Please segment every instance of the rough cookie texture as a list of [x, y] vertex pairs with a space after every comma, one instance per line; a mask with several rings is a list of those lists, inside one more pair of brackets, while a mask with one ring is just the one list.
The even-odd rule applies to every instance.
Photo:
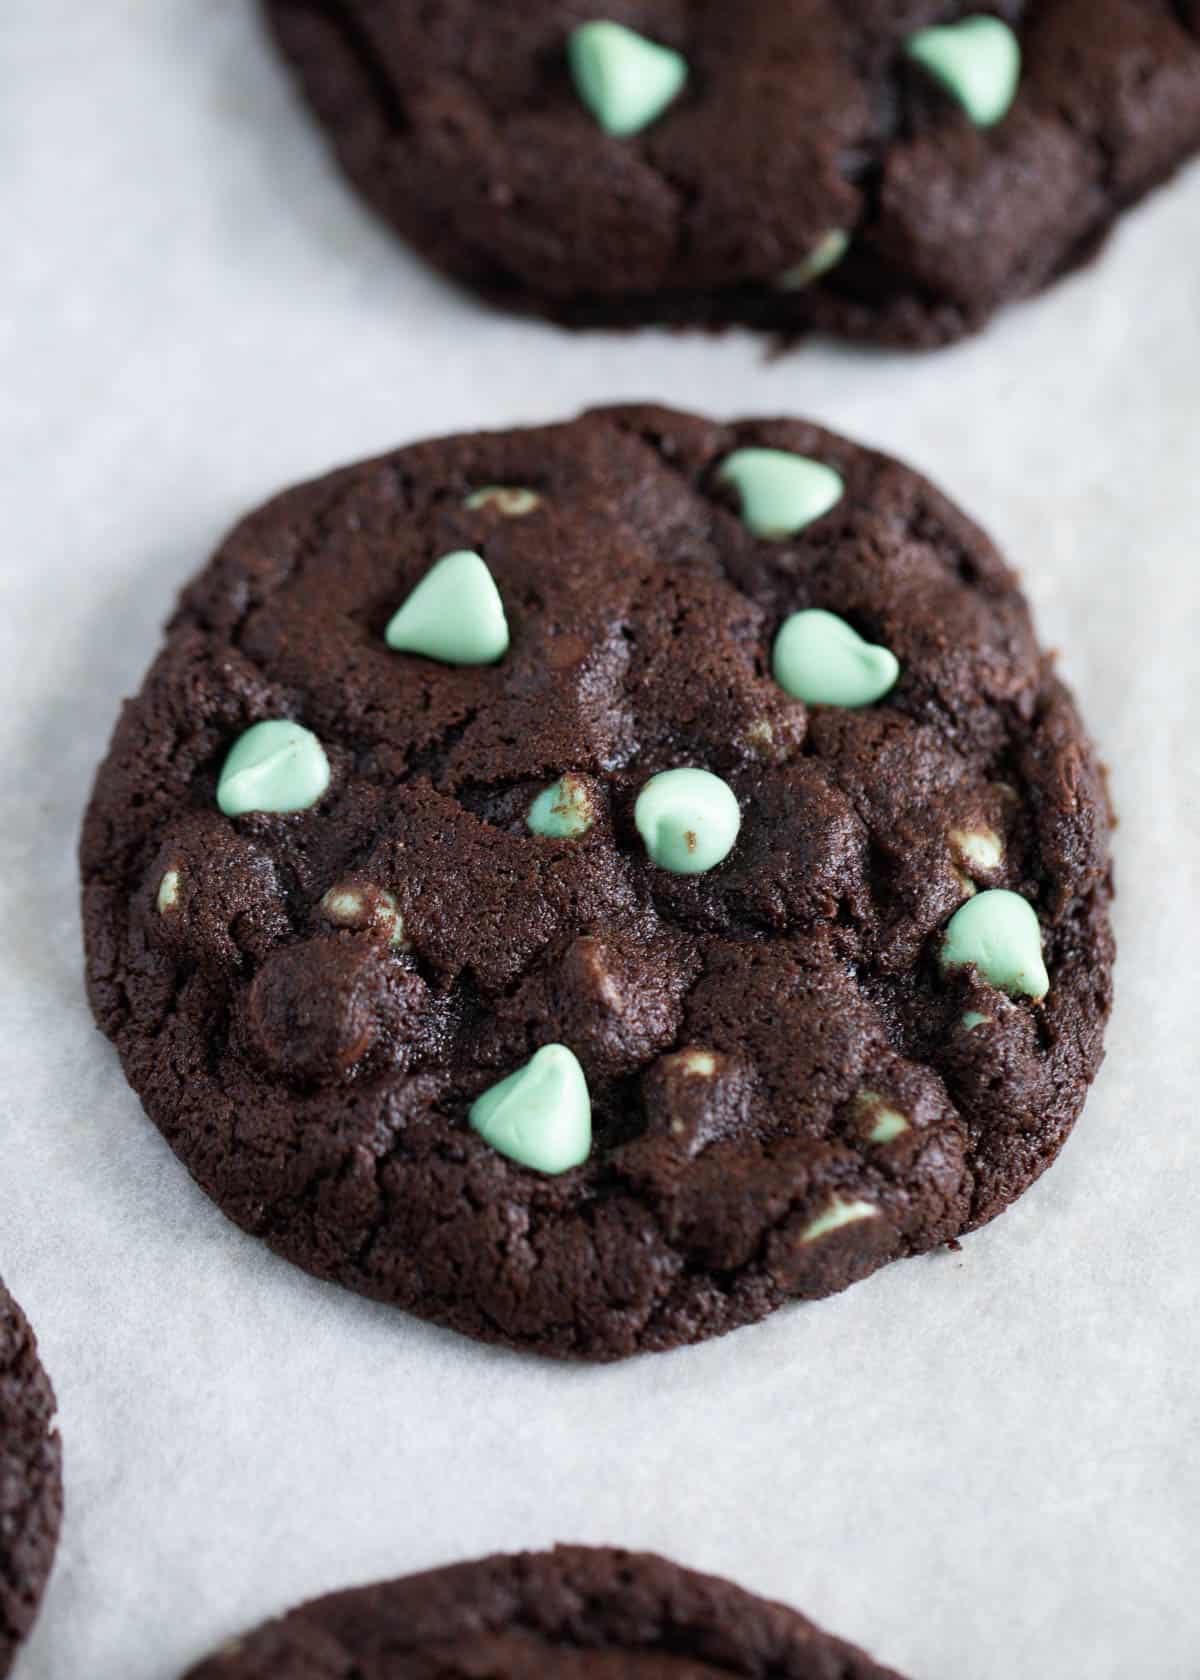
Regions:
[[62, 1512], [61, 1453], [59, 1437], [53, 1429], [55, 1402], [51, 1385], [38, 1359], [36, 1340], [24, 1315], [0, 1282], [0, 1676], [8, 1674], [18, 1647], [31, 1630], [54, 1555]]
[[[795, 0], [745, 7], [718, 0], [606, 0], [600, 9], [565, 0], [264, 0], [272, 26], [350, 177], [382, 215], [434, 263], [507, 306], [538, 310], [570, 324], [735, 320], [789, 334], [812, 328], [919, 347], [940, 344], [978, 328], [997, 307], [1034, 292], [1093, 253], [1118, 215], [1200, 147], [1200, 20], [1192, 0], [1008, 0], [984, 6], [1018, 33], [1024, 65], [1015, 102], [997, 127], [978, 130], [951, 96], [904, 54], [911, 32], [980, 11], [978, 0]], [[596, 16], [611, 18], [683, 54], [691, 70], [685, 93], [638, 136], [607, 136], [572, 87], [564, 45], [574, 25]], [[779, 279], [819, 252], [832, 232], [851, 235], [847, 256], [813, 284], [784, 290]]]
[[704, 1677], [742, 1676], [760, 1680], [900, 1680], [860, 1651], [828, 1635], [791, 1609], [756, 1598], [725, 1580], [693, 1573], [654, 1555], [561, 1546], [551, 1553], [496, 1556], [314, 1601], [231, 1645], [192, 1671], [186, 1680], [435, 1680], [542, 1680], [700, 1680]]
[[[140, 696], [125, 706], [86, 819], [82, 845], [89, 998], [147, 1109], [198, 1180], [234, 1220], [313, 1272], [477, 1336], [552, 1354], [611, 1358], [699, 1339], [761, 1317], [789, 1298], [828, 1295], [893, 1259], [940, 1245], [1000, 1213], [1057, 1155], [1097, 1068], [1110, 997], [1108, 810], [1103, 780], [1072, 703], [1038, 648], [1015, 580], [979, 528], [903, 465], [798, 421], [719, 424], [649, 407], [601, 410], [568, 425], [423, 443], [286, 493], [243, 522], [184, 595]], [[552, 1041], [576, 1052], [591, 1088], [594, 1143], [585, 1166], [550, 1178], [508, 1162], [468, 1126], [472, 1100]], [[386, 647], [388, 617], [440, 554], [478, 550], [501, 590], [513, 643], [496, 665], [454, 668]], [[832, 610], [899, 657], [901, 677], [882, 702], [859, 711], [806, 706], [771, 680], [770, 645], [783, 616], [806, 606]], [[632, 821], [636, 794], [656, 771], [691, 763], [728, 781], [743, 812], [737, 845], [707, 874], [673, 875], [651, 864]], [[331, 761], [330, 791], [312, 810], [222, 818], [213, 798], [228, 747], [254, 721], [289, 716], [317, 734]], [[937, 959], [946, 922], [976, 885], [1017, 890], [1037, 909], [1051, 986], [1044, 1002], [1010, 997]], [[844, 475], [844, 498], [797, 538], [753, 538], [716, 475], [730, 450], [753, 443], [803, 452]], [[585, 777], [597, 820], [573, 839], [533, 834], [525, 819], [536, 793], [568, 771]], [[541, 501], [521, 518], [466, 499], [492, 483], [535, 488]], [[356, 923], [329, 919], [346, 886], [363, 893]], [[901, 1115], [900, 1135], [875, 1139], [881, 1105]]]

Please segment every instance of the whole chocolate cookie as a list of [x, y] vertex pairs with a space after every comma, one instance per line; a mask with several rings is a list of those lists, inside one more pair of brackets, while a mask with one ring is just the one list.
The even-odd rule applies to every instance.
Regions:
[[55, 1403], [52, 1387], [38, 1359], [36, 1339], [24, 1315], [0, 1282], [0, 1676], [9, 1674], [17, 1649], [31, 1630], [53, 1559], [62, 1514], [61, 1446], [53, 1426]]
[[1001, 305], [1034, 292], [1092, 254], [1118, 215], [1200, 147], [1200, 19], [1195, 5], [1174, 0], [1003, 0], [985, 7], [934, 0], [803, 0], [744, 7], [713, 0], [613, 0], [597, 12], [572, 0], [264, 0], [272, 26], [350, 177], [382, 215], [434, 263], [501, 303], [576, 324], [741, 321], [789, 335], [812, 328], [913, 346], [936, 346], [977, 328]]
[[656, 1556], [605, 1549], [559, 1547], [549, 1553], [493, 1557], [319, 1599], [245, 1637], [193, 1670], [186, 1680], [371, 1680], [511, 1680], [700, 1680], [704, 1677], [743, 1676], [774, 1680], [900, 1680], [860, 1651], [826, 1634], [792, 1609], [754, 1597], [726, 1580], [694, 1573]]
[[426, 442], [286, 493], [246, 520], [184, 594], [141, 695], [125, 707], [87, 814], [81, 851], [90, 1000], [148, 1111], [201, 1184], [236, 1221], [315, 1273], [480, 1337], [552, 1354], [613, 1358], [710, 1336], [953, 1239], [1004, 1209], [1057, 1155], [1098, 1065], [1110, 994], [1108, 811], [1103, 779], [1071, 701], [1039, 650], [1017, 585], [983, 533], [903, 465], [798, 421], [718, 424], [657, 408], [611, 408], [562, 426]]

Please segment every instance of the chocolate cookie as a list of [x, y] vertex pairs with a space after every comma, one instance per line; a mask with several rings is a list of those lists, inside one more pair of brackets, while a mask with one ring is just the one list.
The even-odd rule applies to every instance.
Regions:
[[743, 1676], [774, 1680], [900, 1680], [862, 1652], [828, 1635], [791, 1609], [755, 1597], [727, 1581], [695, 1573], [650, 1554], [561, 1546], [550, 1553], [497, 1556], [319, 1599], [258, 1630], [192, 1670], [186, 1680], [370, 1680], [511, 1680], [702, 1680], [706, 1677]]
[[612, 1358], [708, 1337], [956, 1238], [1004, 1209], [1057, 1155], [1098, 1065], [1110, 996], [1108, 813], [1103, 780], [1073, 705], [1036, 643], [1018, 585], [984, 535], [917, 474], [800, 421], [719, 424], [649, 407], [600, 410], [569, 425], [424, 443], [287, 493], [244, 521], [184, 595], [140, 696], [125, 707], [86, 818], [82, 847], [89, 998], [147, 1109], [200, 1183], [237, 1222], [313, 1272], [479, 1337], [551, 1354]]
[[0, 1676], [8, 1674], [19, 1646], [31, 1630], [54, 1555], [62, 1512], [61, 1453], [59, 1437], [53, 1429], [55, 1402], [51, 1385], [38, 1359], [36, 1338], [20, 1309], [0, 1281]]
[[805, 0], [747, 7], [703, 0], [614, 0], [598, 12], [566, 0], [265, 0], [268, 17], [348, 175], [382, 215], [435, 264], [499, 302], [574, 324], [740, 321], [788, 335], [812, 328], [899, 344], [933, 347], [976, 329], [1001, 305], [1034, 292], [1093, 253], [1118, 215], [1200, 148], [1200, 12], [1178, 0], [1000, 0], [984, 8], [935, 0]]

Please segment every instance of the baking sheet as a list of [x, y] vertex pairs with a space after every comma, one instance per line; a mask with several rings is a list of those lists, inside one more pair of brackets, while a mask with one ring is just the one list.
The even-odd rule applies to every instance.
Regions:
[[[311, 1593], [482, 1553], [567, 1539], [654, 1548], [787, 1600], [921, 1680], [1200, 1675], [1200, 1217], [1199, 759], [1192, 716], [1200, 619], [1200, 173], [1194, 170], [1127, 221], [1101, 266], [1004, 319], [982, 340], [925, 360], [820, 345], [772, 362], [748, 335], [579, 337], [493, 315], [443, 286], [391, 242], [340, 184], [259, 32], [249, 0], [41, 0], [4, 6], [0, 26], [0, 333], [2, 908], [0, 1268], [34, 1321], [61, 1401], [68, 1511], [57, 1566], [21, 1680], [165, 1680], [242, 1627]], [[905, 456], [972, 508], [1015, 559], [1109, 762], [1119, 809], [1118, 998], [1107, 1064], [1064, 1159], [1012, 1212], [954, 1253], [896, 1266], [843, 1296], [699, 1348], [604, 1369], [562, 1368], [475, 1346], [306, 1278], [233, 1229], [193, 1186], [128, 1092], [82, 998], [73, 849], [82, 803], [121, 698], [137, 686], [175, 592], [242, 510], [296, 478], [424, 434], [563, 417], [594, 401], [660, 398], [718, 414], [802, 412]]]

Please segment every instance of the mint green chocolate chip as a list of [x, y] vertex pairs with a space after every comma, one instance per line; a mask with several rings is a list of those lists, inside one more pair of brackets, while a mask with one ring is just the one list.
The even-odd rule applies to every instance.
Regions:
[[790, 615], [779, 630], [773, 646], [773, 673], [776, 682], [790, 695], [809, 703], [853, 708], [869, 705], [885, 696], [895, 685], [901, 670], [897, 658], [888, 648], [866, 642], [845, 619], [821, 609], [808, 609]]
[[474, 551], [462, 550], [445, 555], [434, 564], [392, 617], [385, 631], [386, 644], [398, 651], [417, 653], [446, 664], [468, 666], [492, 663], [502, 657], [509, 647], [509, 635], [503, 604], [494, 580], [483, 559]]
[[586, 1161], [591, 1147], [591, 1105], [586, 1079], [576, 1056], [565, 1045], [553, 1044], [539, 1049], [529, 1062], [483, 1093], [469, 1109], [469, 1123], [493, 1148], [510, 1159], [545, 1174], [559, 1174]]
[[850, 1224], [879, 1217], [879, 1209], [873, 1204], [864, 1200], [847, 1200], [834, 1196], [827, 1208], [810, 1223], [801, 1234], [800, 1241], [804, 1245], [816, 1241]]
[[739, 495], [743, 522], [756, 537], [780, 541], [801, 531], [838, 504], [845, 490], [842, 477], [827, 465], [785, 450], [749, 447], [731, 452], [718, 471], [718, 480], [732, 485]]
[[367, 911], [364, 894], [356, 888], [331, 888], [322, 898], [321, 907], [333, 922], [346, 926], [356, 926], [366, 919]]
[[985, 873], [997, 870], [1003, 861], [1003, 845], [999, 836], [990, 828], [983, 827], [973, 830], [958, 829], [950, 831], [949, 838], [958, 853], [968, 866]]
[[329, 889], [321, 899], [320, 906], [327, 918], [338, 926], [360, 930], [375, 927], [385, 934], [390, 944], [398, 950], [409, 950], [411, 946], [405, 935], [404, 921], [394, 895], [385, 889], [372, 886], [366, 887], [351, 883], [337, 885]]
[[877, 1143], [885, 1143], [893, 1141], [910, 1129], [910, 1123], [906, 1115], [891, 1105], [878, 1093], [863, 1089], [857, 1097], [858, 1106], [870, 1123], [867, 1135], [870, 1141]]
[[492, 485], [483, 487], [473, 492], [464, 499], [464, 507], [472, 511], [493, 507], [504, 517], [514, 518], [527, 516], [541, 506], [542, 497], [529, 487], [517, 486]]
[[977, 1011], [969, 1010], [964, 1013], [961, 1019], [961, 1026], [965, 1032], [970, 1033], [980, 1026], [990, 1023], [991, 1018]]
[[614, 21], [592, 20], [573, 29], [568, 42], [569, 65], [579, 97], [608, 134], [623, 138], [636, 134], [654, 122], [683, 90], [689, 73], [683, 56]]
[[1021, 48], [1013, 29], [999, 18], [975, 14], [952, 24], [921, 29], [909, 36], [905, 49], [909, 57], [932, 75], [961, 106], [975, 126], [987, 129], [1002, 120], [1011, 107], [1019, 84], [1021, 69]]
[[177, 868], [171, 867], [162, 876], [156, 898], [156, 909], [161, 914], [166, 914], [175, 908], [178, 902], [180, 883], [180, 874]]
[[1040, 925], [1034, 908], [1020, 895], [1002, 888], [981, 892], [955, 912], [947, 927], [940, 958], [943, 969], [973, 965], [986, 982], [1005, 992], [1043, 999], [1050, 987], [1043, 957]]
[[851, 243], [850, 233], [843, 229], [831, 229], [812, 247], [807, 256], [778, 275], [774, 282], [775, 288], [784, 292], [803, 290], [841, 263], [848, 251]]
[[740, 809], [732, 789], [720, 778], [701, 768], [678, 768], [655, 775], [644, 786], [637, 799], [634, 812], [635, 824], [653, 862], [671, 873], [685, 875], [703, 873], [720, 863], [730, 853], [740, 829]]
[[330, 784], [330, 768], [324, 749], [315, 735], [300, 725], [288, 720], [267, 720], [254, 725], [240, 736], [227, 755], [221, 770], [216, 795], [218, 807], [228, 817], [254, 812], [285, 813], [308, 809], [320, 800]]
[[575, 838], [589, 830], [596, 820], [596, 812], [586, 783], [579, 777], [567, 774], [541, 792], [529, 807], [526, 820], [529, 828], [536, 835], [552, 838]]

